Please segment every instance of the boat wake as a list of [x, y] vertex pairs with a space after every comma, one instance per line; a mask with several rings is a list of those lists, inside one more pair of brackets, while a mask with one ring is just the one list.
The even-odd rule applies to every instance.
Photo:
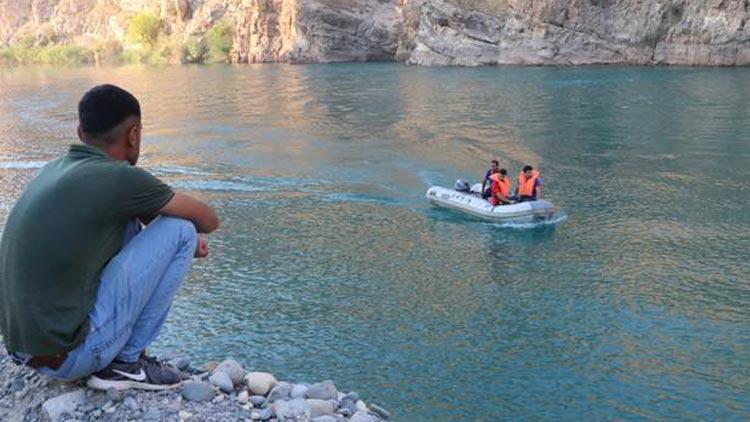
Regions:
[[491, 223], [484, 223], [494, 227], [499, 228], [508, 228], [512, 229], [525, 230], [534, 229], [547, 226], [554, 226], [565, 221], [568, 217], [565, 212], [559, 212], [554, 214], [550, 219], [536, 222], [513, 222]]

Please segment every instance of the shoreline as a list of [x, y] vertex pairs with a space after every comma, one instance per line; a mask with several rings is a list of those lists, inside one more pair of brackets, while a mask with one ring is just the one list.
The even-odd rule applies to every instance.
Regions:
[[14, 364], [6, 353], [4, 344], [0, 341], [0, 420], [11, 422], [32, 421], [96, 421], [100, 420], [189, 421], [244, 421], [377, 422], [391, 419], [389, 412], [376, 404], [363, 401], [356, 392], [340, 393], [331, 380], [310, 384], [278, 381], [272, 374], [264, 372], [249, 372], [233, 359], [208, 362], [196, 368], [187, 359], [178, 358], [168, 361], [183, 373], [183, 384], [175, 389], [159, 391], [129, 390], [118, 391], [114, 390], [102, 391], [87, 388], [84, 380], [64, 382], [48, 378], [31, 369]]

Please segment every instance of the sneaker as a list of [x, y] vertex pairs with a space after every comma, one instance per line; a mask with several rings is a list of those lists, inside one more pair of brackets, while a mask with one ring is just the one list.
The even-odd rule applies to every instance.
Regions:
[[178, 370], [162, 363], [155, 358], [142, 355], [138, 361], [133, 363], [122, 362], [115, 360], [105, 368], [93, 374], [86, 383], [89, 388], [100, 390], [107, 390], [111, 388], [118, 390], [123, 390], [131, 388], [149, 390], [163, 390], [178, 387], [181, 382], [181, 376]]

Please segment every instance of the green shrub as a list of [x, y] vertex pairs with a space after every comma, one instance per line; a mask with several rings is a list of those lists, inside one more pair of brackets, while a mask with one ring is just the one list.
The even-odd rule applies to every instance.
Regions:
[[180, 62], [185, 63], [205, 63], [209, 50], [206, 39], [193, 37], [187, 40], [183, 46]]
[[123, 58], [123, 48], [120, 42], [113, 40], [109, 40], [107, 41], [100, 41], [95, 43], [92, 49], [96, 63], [120, 63]]
[[41, 47], [28, 47], [20, 45], [0, 49], [0, 64], [7, 65], [42, 64], [68, 65], [85, 64], [94, 62], [94, 51], [82, 46], [70, 44], [62, 44]]
[[150, 48], [154, 47], [160, 37], [162, 22], [158, 17], [152, 14], [144, 12], [141, 12], [132, 17], [128, 25], [126, 36], [126, 40], [132, 44], [141, 45]]
[[228, 22], [223, 20], [214, 24], [207, 32], [205, 38], [208, 51], [208, 58], [210, 62], [225, 62], [229, 61], [229, 54], [231, 50], [233, 41], [233, 30], [231, 24]]

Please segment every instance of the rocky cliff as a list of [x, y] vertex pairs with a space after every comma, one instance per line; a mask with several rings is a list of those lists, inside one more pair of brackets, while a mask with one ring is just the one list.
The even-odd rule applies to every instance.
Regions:
[[145, 10], [160, 17], [163, 31], [175, 37], [201, 36], [218, 20], [230, 22], [233, 29], [232, 61], [241, 62], [321, 62], [395, 60], [421, 65], [572, 64], [614, 63], [637, 64], [750, 65], [750, 30], [746, 25], [750, 12], [747, 0], [368, 0], [0, 0], [0, 44], [10, 45], [25, 36], [83, 43], [102, 39], [123, 40], [130, 17]]

